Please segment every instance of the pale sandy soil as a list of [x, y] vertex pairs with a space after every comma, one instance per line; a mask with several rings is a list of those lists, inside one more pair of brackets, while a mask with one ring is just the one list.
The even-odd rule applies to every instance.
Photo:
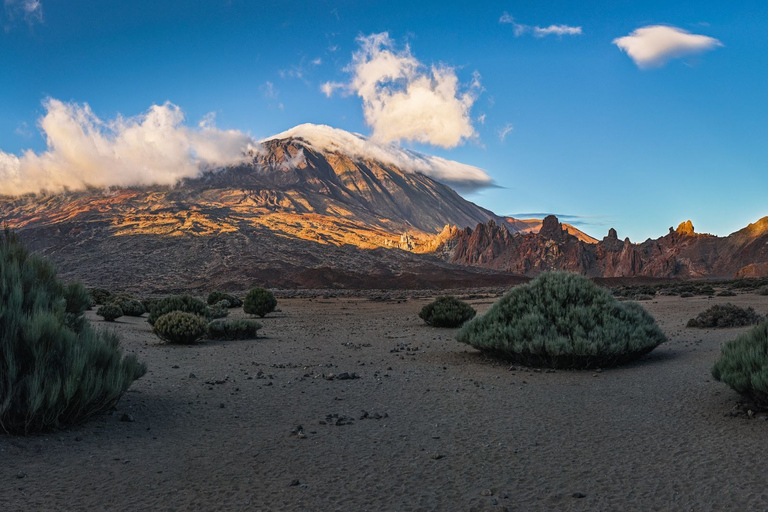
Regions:
[[[0, 510], [350, 510], [656, 510], [765, 510], [768, 506], [767, 473], [768, 421], [726, 417], [739, 397], [708, 374], [722, 343], [744, 329], [698, 330], [683, 328], [686, 321], [711, 303], [729, 301], [768, 312], [768, 297], [747, 294], [728, 298], [662, 298], [644, 304], [656, 317], [671, 340], [634, 364], [601, 372], [509, 370], [508, 364], [491, 361], [453, 340], [454, 330], [427, 328], [416, 316], [425, 299], [376, 303], [363, 298], [281, 299], [279, 312], [264, 320], [263, 338], [251, 341], [204, 343], [189, 347], [159, 345], [144, 319], [126, 319], [114, 325], [123, 333], [125, 347], [148, 362], [150, 370], [126, 395], [115, 412], [70, 430], [25, 438], [0, 437]], [[328, 373], [356, 372], [360, 379], [327, 381], [321, 376]], [[339, 427], [325, 418], [336, 413], [355, 420]], [[486, 311], [492, 299], [474, 299], [479, 310]], [[303, 425], [306, 439], [290, 433], [297, 425]], [[357, 419], [365, 412], [385, 416], [380, 419]], [[135, 422], [120, 422], [123, 412], [135, 416]]]

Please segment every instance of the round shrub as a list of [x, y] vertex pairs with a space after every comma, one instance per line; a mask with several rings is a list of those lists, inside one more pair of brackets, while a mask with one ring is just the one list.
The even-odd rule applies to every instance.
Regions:
[[52, 430], [80, 423], [114, 406], [134, 381], [144, 375], [146, 368], [134, 355], [123, 356], [117, 335], [110, 332], [93, 330], [83, 316], [90, 299], [88, 292], [80, 285], [65, 286], [57, 279], [54, 267], [43, 258], [29, 254], [15, 235], [6, 230], [0, 237], [0, 433], [25, 434]]
[[208, 324], [207, 333], [208, 338], [214, 340], [238, 340], [253, 339], [257, 338], [257, 331], [262, 328], [262, 324], [254, 320], [240, 319], [227, 321], [217, 320]]
[[223, 318], [228, 316], [229, 312], [229, 303], [227, 300], [223, 300], [215, 304], [208, 306], [209, 316], [210, 318], [217, 319]]
[[736, 296], [737, 294], [731, 290], [726, 289], [721, 291], [716, 294], [718, 296], [724, 296], [729, 297]]
[[99, 307], [96, 313], [99, 316], [103, 317], [105, 321], [112, 322], [123, 315], [123, 312], [121, 308], [115, 304], [106, 304]]
[[757, 324], [764, 318], [757, 314], [753, 308], [742, 308], [730, 303], [724, 304], [716, 304], [701, 313], [695, 318], [690, 319], [687, 323], [687, 327], [708, 328], [717, 328], [738, 327]]
[[757, 294], [762, 295], [768, 295], [768, 286], [763, 286], [757, 290]]
[[203, 336], [206, 332], [207, 322], [204, 318], [196, 314], [179, 311], [172, 311], [161, 316], [156, 320], [153, 326], [153, 331], [160, 339], [173, 344], [189, 344], [193, 343]]
[[177, 295], [163, 298], [159, 300], [153, 305], [147, 320], [152, 326], [161, 315], [175, 311], [180, 311], [197, 315], [210, 319], [208, 308], [206, 303], [189, 295]]
[[419, 313], [419, 317], [423, 319], [427, 324], [436, 327], [447, 327], [452, 328], [460, 326], [475, 316], [476, 312], [470, 305], [452, 296], [441, 296], [432, 302], [424, 306]]
[[274, 295], [271, 291], [261, 287], [255, 287], [249, 291], [244, 301], [244, 311], [248, 314], [257, 315], [262, 318], [267, 314], [275, 310], [277, 303], [277, 301]]
[[146, 311], [142, 302], [128, 295], [114, 295], [108, 299], [108, 304], [112, 304], [120, 308], [124, 316], [138, 317], [142, 316]]
[[227, 308], [234, 308], [243, 306], [243, 301], [233, 295], [217, 291], [214, 291], [209, 294], [207, 298], [207, 303], [210, 305], [214, 305], [222, 301], [227, 301], [228, 305]]
[[90, 294], [93, 299], [93, 303], [96, 305], [101, 305], [106, 304], [108, 300], [112, 295], [110, 291], [103, 288], [90, 288]]
[[726, 384], [736, 391], [752, 401], [761, 409], [768, 408], [768, 321], [756, 326], [751, 330], [724, 344], [721, 349], [721, 355], [712, 368], [712, 374], [715, 379]]
[[606, 367], [624, 363], [651, 351], [666, 339], [653, 317], [638, 304], [633, 302], [618, 302], [609, 291], [598, 287], [586, 277], [562, 272], [543, 273], [531, 282], [514, 288], [492, 306], [487, 313], [467, 323], [457, 334], [456, 339], [482, 351], [503, 357], [524, 365], [563, 368], [583, 368]]

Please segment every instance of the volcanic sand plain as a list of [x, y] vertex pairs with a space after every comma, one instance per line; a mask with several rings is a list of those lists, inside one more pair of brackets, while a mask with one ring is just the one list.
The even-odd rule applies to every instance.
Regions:
[[[709, 374], [721, 344], [747, 329], [689, 329], [685, 322], [714, 303], [730, 302], [768, 313], [768, 297], [744, 292], [735, 297], [658, 297], [642, 303], [655, 317], [670, 340], [633, 364], [602, 371], [550, 371], [512, 367], [454, 341], [455, 330], [427, 327], [416, 314], [429, 299], [426, 293], [389, 292], [379, 297], [369, 292], [356, 296], [279, 298], [278, 311], [265, 318], [259, 339], [174, 346], [160, 344], [144, 318], [123, 318], [109, 325], [88, 311], [91, 322], [119, 330], [125, 349], [148, 363], [148, 373], [134, 384], [113, 412], [71, 429], [27, 437], [0, 437], [0, 510], [398, 510], [763, 510], [768, 508], [768, 459], [763, 454], [768, 441], [768, 423], [762, 413], [750, 418], [729, 416], [740, 397]], [[469, 300], [482, 314], [498, 295], [478, 293]], [[241, 309], [229, 316], [244, 317]]]

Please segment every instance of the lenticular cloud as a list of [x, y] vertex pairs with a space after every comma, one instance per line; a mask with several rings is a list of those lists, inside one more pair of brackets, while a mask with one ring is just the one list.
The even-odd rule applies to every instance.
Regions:
[[723, 45], [719, 40], [708, 36], [692, 34], [682, 29], [670, 26], [658, 25], [654, 26], [648, 26], [637, 29], [627, 36], [612, 40], [621, 50], [625, 51], [638, 67], [643, 68], [659, 67], [665, 65], [669, 60], [707, 51]]
[[171, 185], [184, 178], [198, 177], [205, 169], [235, 164], [244, 160], [246, 152], [257, 148], [257, 143], [249, 136], [236, 130], [221, 130], [215, 127], [212, 116], [208, 116], [194, 129], [183, 124], [184, 116], [180, 108], [168, 102], [162, 105], [154, 105], [144, 114], [128, 118], [120, 116], [111, 121], [103, 121], [96, 116], [87, 104], [66, 103], [55, 99], [48, 99], [43, 103], [46, 113], [38, 123], [46, 139], [48, 149], [40, 154], [28, 150], [19, 156], [0, 151], [0, 195], [20, 195], [33, 193], [83, 189], [89, 186], [102, 187], [114, 186]]

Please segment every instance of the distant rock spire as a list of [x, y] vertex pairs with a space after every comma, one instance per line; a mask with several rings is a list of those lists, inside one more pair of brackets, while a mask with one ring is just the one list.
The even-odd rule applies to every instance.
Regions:
[[694, 227], [690, 219], [678, 225], [676, 233], [683, 235], [691, 235], [695, 234]]

